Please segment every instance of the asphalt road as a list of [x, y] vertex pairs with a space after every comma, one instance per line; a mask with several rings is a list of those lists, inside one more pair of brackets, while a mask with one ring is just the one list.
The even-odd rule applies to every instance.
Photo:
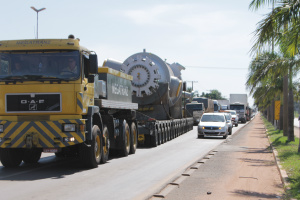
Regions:
[[[218, 138], [213, 138], [197, 139], [197, 128], [195, 125], [193, 130], [166, 143], [155, 148], [138, 148], [136, 154], [125, 157], [115, 157], [110, 159], [106, 164], [100, 165], [95, 169], [83, 169], [76, 159], [58, 159], [52, 154], [43, 154], [41, 159], [37, 165], [28, 165], [22, 164], [19, 168], [9, 169], [0, 166], [0, 189], [1, 199], [9, 200], [14, 199], [24, 200], [31, 199], [53, 199], [57, 200], [62, 199], [70, 199], [74, 200], [79, 199], [111, 199], [125, 200], [140, 199], [147, 199], [160, 190], [167, 184], [178, 177], [190, 166], [224, 141], [224, 139]], [[239, 126], [233, 128], [233, 134], [245, 125], [240, 123]]]

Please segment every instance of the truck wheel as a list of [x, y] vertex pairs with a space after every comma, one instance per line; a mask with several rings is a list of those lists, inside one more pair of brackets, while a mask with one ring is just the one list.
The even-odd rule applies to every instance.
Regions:
[[161, 145], [162, 143], [162, 132], [161, 128], [158, 128], [158, 145]]
[[135, 154], [135, 153], [137, 146], [137, 138], [138, 138], [137, 134], [137, 130], [136, 126], [134, 122], [131, 123], [130, 134], [130, 154]]
[[166, 126], [166, 133], [167, 137], [166, 141], [170, 141], [171, 139], [170, 129], [169, 126]]
[[86, 143], [88, 144], [81, 144], [80, 153], [80, 157], [84, 165], [89, 168], [94, 168], [98, 167], [98, 164], [100, 164], [101, 158], [101, 150], [102, 144], [99, 126], [95, 125], [92, 128], [92, 140]]
[[23, 158], [24, 163], [30, 164], [37, 163], [41, 157], [42, 152], [41, 149], [24, 149], [24, 153]]
[[21, 164], [23, 156], [23, 149], [18, 149], [10, 148], [12, 149], [7, 148], [3, 148], [5, 149], [1, 149], [0, 154], [1, 160], [1, 164], [2, 162], [3, 166], [11, 168], [19, 166]]
[[165, 140], [166, 136], [165, 138], [166, 134], [164, 126], [162, 129], [161, 127], [161, 144], [164, 144], [165, 142]]
[[150, 136], [151, 138], [150, 137], [151, 141], [151, 146], [153, 147], [157, 147], [158, 145], [158, 132], [156, 128], [154, 131], [154, 134]]
[[109, 134], [107, 126], [104, 126], [103, 131], [103, 141], [102, 145], [103, 149], [102, 147], [101, 163], [103, 163], [103, 164], [107, 162], [109, 155], [110, 142], [109, 139]]
[[126, 157], [126, 155], [127, 157], [130, 151], [130, 129], [128, 124], [124, 119], [125, 125], [124, 123], [122, 128], [125, 130], [123, 130], [124, 138], [119, 138], [122, 140], [121, 145], [121, 155]]

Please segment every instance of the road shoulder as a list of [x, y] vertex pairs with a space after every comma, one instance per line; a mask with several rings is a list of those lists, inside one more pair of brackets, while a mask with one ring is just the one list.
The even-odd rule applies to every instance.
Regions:
[[248, 125], [228, 139], [217, 148], [216, 153], [196, 170], [187, 178], [179, 184], [166, 195], [164, 199], [228, 199], [232, 200], [239, 199], [278, 199], [284, 191], [280, 176], [266, 133], [263, 123], [259, 116], [256, 116]]

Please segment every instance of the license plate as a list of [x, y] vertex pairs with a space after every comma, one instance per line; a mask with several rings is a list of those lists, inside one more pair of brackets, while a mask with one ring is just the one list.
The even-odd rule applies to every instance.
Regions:
[[48, 148], [50, 149], [44, 148], [43, 151], [45, 153], [57, 153], [58, 151], [58, 149], [56, 149], [50, 148], [52, 149]]

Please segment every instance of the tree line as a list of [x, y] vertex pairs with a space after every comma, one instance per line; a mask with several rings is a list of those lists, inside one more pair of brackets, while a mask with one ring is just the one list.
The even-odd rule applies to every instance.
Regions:
[[[252, 58], [249, 67], [248, 77], [246, 82], [246, 86], [253, 98], [260, 111], [262, 111], [268, 120], [279, 129], [283, 131], [284, 136], [287, 136], [288, 141], [294, 141], [294, 101], [298, 101], [299, 97], [299, 83], [295, 82], [294, 80], [299, 70], [299, 64], [300, 20], [300, 4], [299, 0], [252, 0], [249, 5], [249, 9], [255, 11], [265, 6], [273, 7], [258, 24], [254, 33], [254, 44], [251, 49]], [[275, 100], [280, 100], [280, 114], [279, 121], [274, 120]], [[300, 153], [300, 143], [298, 150]]]

